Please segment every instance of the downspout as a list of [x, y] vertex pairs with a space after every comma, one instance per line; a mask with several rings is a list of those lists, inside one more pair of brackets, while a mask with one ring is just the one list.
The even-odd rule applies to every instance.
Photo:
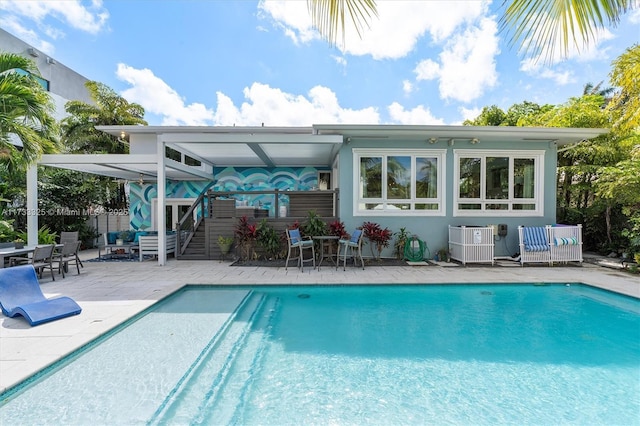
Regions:
[[37, 178], [37, 164], [32, 164], [28, 166], [26, 177], [27, 193], [26, 207], [27, 219], [27, 246], [36, 246], [38, 243], [38, 201]]

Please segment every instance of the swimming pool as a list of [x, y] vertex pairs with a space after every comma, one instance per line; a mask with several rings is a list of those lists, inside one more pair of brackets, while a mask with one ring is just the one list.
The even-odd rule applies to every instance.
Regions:
[[0, 395], [0, 423], [34, 424], [412, 424], [424, 423], [483, 424], [637, 424], [640, 407], [640, 304], [638, 300], [579, 285], [489, 285], [393, 286], [305, 287], [186, 287], [101, 341], [60, 364], [26, 386]]

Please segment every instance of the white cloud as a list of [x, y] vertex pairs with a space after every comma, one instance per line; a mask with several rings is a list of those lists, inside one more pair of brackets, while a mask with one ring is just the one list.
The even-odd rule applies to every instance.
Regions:
[[545, 66], [531, 58], [522, 61], [521, 63], [520, 70], [533, 77], [548, 79], [553, 80], [558, 85], [565, 85], [576, 81], [571, 71], [557, 71], [550, 67]]
[[10, 14], [35, 21], [37, 23], [43, 27], [44, 31], [48, 32], [56, 37], [60, 37], [60, 34], [43, 23], [46, 18], [50, 17], [66, 23], [72, 27], [91, 34], [95, 34], [101, 31], [106, 24], [109, 17], [109, 12], [103, 6], [101, 0], [93, 0], [88, 7], [84, 5], [78, 0], [66, 0], [62, 1], [46, 0], [32, 0], [28, 1], [20, 0], [2, 0], [0, 3], [0, 10], [3, 10]]
[[291, 38], [296, 44], [305, 43], [311, 40], [319, 38], [318, 33], [312, 28], [310, 15], [308, 10], [306, 1], [279, 1], [261, 0], [257, 6], [261, 17], [263, 12], [270, 16], [275, 20], [276, 26], [283, 30], [287, 36]]
[[245, 101], [237, 107], [230, 97], [221, 91], [217, 92], [217, 107], [215, 111], [200, 103], [185, 104], [184, 99], [172, 88], [148, 69], [137, 69], [119, 63], [116, 74], [119, 79], [133, 86], [120, 94], [131, 102], [139, 103], [148, 112], [162, 117], [162, 125], [217, 125], [258, 126], [263, 123], [267, 126], [308, 126], [314, 124], [355, 123], [360, 124], [375, 124], [381, 121], [376, 109], [372, 107], [357, 110], [341, 107], [335, 93], [326, 87], [318, 86], [313, 87], [306, 96], [290, 94], [265, 84], [255, 83], [243, 90]]
[[425, 59], [418, 64], [414, 70], [417, 75], [416, 79], [419, 81], [424, 80], [432, 80], [437, 78], [440, 74], [440, 65], [432, 60], [430, 59]]
[[468, 120], [472, 120], [476, 118], [481, 114], [482, 110], [482, 108], [470, 108], [460, 107], [458, 109], [462, 117], [462, 121]]
[[410, 125], [440, 125], [445, 124], [443, 120], [433, 116], [430, 110], [421, 105], [418, 106], [410, 110], [405, 110], [403, 106], [396, 102], [394, 102], [387, 107], [391, 118], [395, 123]]
[[[399, 1], [377, 1], [378, 16], [370, 19], [370, 26], [363, 29], [361, 39], [348, 16], [343, 46], [341, 32], [337, 38], [337, 45], [343, 52], [358, 56], [370, 55], [375, 59], [397, 59], [405, 56], [414, 50], [419, 39], [428, 32], [434, 41], [438, 42], [450, 36], [458, 26], [466, 22], [473, 22], [485, 12], [489, 3], [485, 1]], [[272, 17], [276, 23], [295, 43], [306, 42], [320, 37], [311, 25], [311, 20], [306, 1], [265, 0], [260, 2], [259, 9]]]
[[217, 92], [218, 105], [215, 115], [215, 125], [255, 126], [264, 123], [265, 126], [308, 126], [312, 124], [330, 124], [345, 123], [374, 124], [380, 121], [378, 112], [372, 107], [356, 110], [341, 107], [335, 93], [326, 87], [318, 86], [311, 89], [307, 96], [289, 94], [279, 89], [260, 83], [254, 83], [249, 87], [243, 90], [246, 101], [239, 106], [235, 106], [231, 99], [225, 93]]
[[123, 91], [121, 95], [129, 101], [137, 103], [143, 106], [145, 110], [163, 117], [162, 125], [209, 125], [214, 118], [213, 110], [208, 109], [201, 103], [186, 105], [183, 98], [179, 96], [177, 92], [156, 76], [148, 69], [136, 69], [120, 63], [117, 68], [116, 76], [121, 80], [129, 83], [132, 87]]
[[26, 28], [22, 25], [17, 17], [9, 15], [0, 18], [0, 27], [8, 31], [27, 43], [48, 54], [53, 56], [55, 49], [53, 45], [46, 41], [39, 39], [37, 33], [32, 30]]
[[332, 55], [331, 54], [331, 58], [339, 65], [346, 67], [347, 63], [347, 62], [346, 58], [342, 56]]
[[413, 92], [414, 87], [411, 81], [407, 80], [403, 80], [402, 84], [403, 88], [403, 91], [405, 94], [409, 94]]
[[439, 79], [439, 90], [441, 98], [445, 100], [454, 100], [464, 102], [470, 102], [482, 96], [487, 88], [494, 87], [497, 83], [497, 75], [495, 58], [499, 53], [497, 30], [497, 24], [493, 18], [482, 18], [477, 26], [470, 26], [460, 33], [453, 36], [447, 41], [443, 50], [439, 56], [439, 62], [429, 59], [422, 60], [413, 71], [417, 74], [417, 81]]
[[633, 10], [630, 12], [629, 13], [629, 22], [633, 24], [640, 24], [640, 8], [636, 8], [638, 9]]

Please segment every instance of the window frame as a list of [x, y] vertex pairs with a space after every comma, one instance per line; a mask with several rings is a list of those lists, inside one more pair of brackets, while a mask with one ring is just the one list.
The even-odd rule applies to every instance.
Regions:
[[[374, 149], [358, 148], [353, 150], [353, 173], [354, 177], [352, 190], [353, 198], [352, 216], [446, 216], [446, 149]], [[382, 172], [382, 193], [380, 198], [362, 198], [361, 193], [360, 160], [364, 157], [382, 157], [381, 169], [386, 170], [388, 157], [411, 157], [411, 167], [410, 174], [412, 183], [411, 198], [401, 199], [392, 199], [386, 197], [387, 185], [387, 174]], [[418, 158], [436, 158], [438, 168], [437, 173], [437, 197], [429, 198], [419, 198], [415, 197], [416, 189], [415, 185], [416, 177], [416, 160]], [[406, 210], [402, 209], [387, 209], [373, 210], [361, 209], [359, 206], [372, 203], [386, 204], [410, 204], [411, 208]], [[415, 209], [415, 204], [438, 204], [437, 209]]]
[[[523, 217], [539, 217], [544, 216], [544, 182], [545, 178], [544, 171], [544, 161], [546, 152], [542, 150], [493, 150], [462, 149], [454, 150], [453, 201], [453, 217], [482, 217], [486, 216]], [[495, 199], [486, 197], [486, 157], [507, 157], [509, 165], [508, 177], [509, 181], [508, 186], [509, 190], [507, 199]], [[460, 160], [464, 158], [480, 158], [480, 198], [460, 198]], [[534, 196], [530, 198], [514, 198], [514, 163], [515, 159], [534, 159]], [[480, 204], [482, 209], [461, 209], [459, 204]], [[524, 204], [534, 204], [534, 210], [514, 209], [514, 205], [521, 205]], [[507, 205], [507, 209], [503, 210], [497, 209], [486, 209], [489, 204]]]

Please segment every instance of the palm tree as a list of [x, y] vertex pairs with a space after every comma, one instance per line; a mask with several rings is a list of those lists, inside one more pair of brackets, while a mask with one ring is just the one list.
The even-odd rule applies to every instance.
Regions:
[[[510, 41], [512, 45], [520, 44], [519, 50], [533, 57], [544, 57], [549, 63], [558, 49], [563, 57], [567, 55], [571, 42], [580, 49], [579, 41], [584, 41], [585, 45], [596, 39], [598, 29], [617, 25], [622, 15], [631, 10], [640, 6], [640, 0], [514, 0], [510, 2], [503, 0], [503, 4], [506, 8], [500, 20], [501, 30], [513, 33]], [[328, 41], [334, 45], [341, 31], [344, 43], [346, 9], [359, 35], [363, 26], [368, 24], [370, 18], [377, 15], [375, 0], [308, 0], [313, 24]]]
[[[32, 164], [44, 153], [56, 152], [58, 147], [58, 127], [53, 115], [54, 105], [47, 91], [40, 84], [35, 77], [40, 75], [33, 61], [15, 54], [2, 52], [0, 56], [0, 161], [12, 165], [21, 165]], [[18, 141], [22, 144], [21, 149], [15, 145]]]
[[144, 109], [140, 104], [130, 103], [106, 85], [95, 81], [90, 81], [85, 84], [94, 103], [90, 104], [80, 101], [68, 101], [65, 108], [70, 115], [62, 121], [63, 135], [65, 145], [70, 152], [81, 153], [127, 153], [128, 145], [123, 143], [121, 139], [95, 129], [96, 125], [148, 125], [144, 118]]

